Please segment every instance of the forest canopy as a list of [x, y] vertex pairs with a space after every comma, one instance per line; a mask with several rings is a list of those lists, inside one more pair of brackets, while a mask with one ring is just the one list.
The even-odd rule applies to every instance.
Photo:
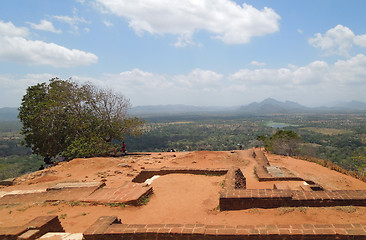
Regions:
[[43, 156], [53, 157], [59, 155], [63, 156], [69, 159], [77, 157], [90, 157], [100, 155], [106, 155], [111, 152], [115, 151], [116, 146], [112, 140], [123, 141], [125, 135], [137, 135], [141, 134], [141, 128], [144, 123], [141, 119], [131, 117], [127, 114], [130, 107], [129, 100], [122, 95], [114, 92], [109, 89], [101, 89], [89, 83], [84, 84], [80, 84], [71, 80], [62, 80], [57, 78], [53, 78], [47, 83], [42, 83], [28, 87], [26, 93], [23, 97], [18, 116], [23, 125], [21, 132], [24, 136], [24, 143], [27, 147], [31, 147], [33, 153]]

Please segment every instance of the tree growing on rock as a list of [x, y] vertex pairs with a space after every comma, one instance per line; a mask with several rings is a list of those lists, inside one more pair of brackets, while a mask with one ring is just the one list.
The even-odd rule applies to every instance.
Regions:
[[276, 154], [291, 156], [292, 156], [296, 155], [301, 142], [301, 138], [296, 132], [289, 130], [281, 130], [283, 129], [279, 130], [274, 134], [268, 137], [262, 135], [257, 137], [257, 140], [262, 141], [263, 141], [265, 149]]
[[137, 118], [129, 117], [128, 112], [130, 105], [129, 100], [122, 95], [116, 93], [109, 89], [101, 89], [89, 83], [80, 85], [70, 79], [66, 80], [61, 80], [57, 78], [53, 78], [47, 83], [42, 83], [28, 87], [26, 93], [23, 97], [18, 116], [23, 125], [21, 132], [24, 136], [24, 144], [28, 147], [32, 148], [33, 153], [43, 156], [54, 156], [61, 155], [67, 158], [84, 157], [88, 157], [107, 154], [116, 146], [112, 143], [112, 139], [122, 141], [126, 135], [136, 135], [141, 134], [141, 127], [145, 122]]

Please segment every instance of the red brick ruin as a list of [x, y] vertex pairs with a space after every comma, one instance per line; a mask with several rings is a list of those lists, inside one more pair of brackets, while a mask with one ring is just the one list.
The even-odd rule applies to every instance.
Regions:
[[[153, 190], [149, 188], [143, 192], [139, 192], [139, 187], [133, 188], [155, 175], [178, 174], [225, 175], [224, 186], [220, 193], [219, 206], [221, 211], [229, 211], [256, 208], [301, 207], [357, 206], [366, 206], [366, 190], [345, 190], [327, 191], [313, 181], [297, 177], [288, 172], [278, 174], [278, 169], [272, 168], [263, 152], [253, 150], [253, 155], [257, 162], [254, 173], [259, 181], [278, 181], [278, 184], [274, 184], [273, 189], [247, 189], [246, 179], [239, 166], [228, 169], [171, 168], [153, 169], [143, 169], [130, 183], [129, 188], [134, 190], [131, 205], [138, 205], [138, 199], [147, 194], [151, 194]], [[212, 240], [241, 239], [279, 239], [366, 239], [366, 224], [355, 223], [343, 224], [312, 224], [270, 225], [234, 225], [172, 224], [123, 224], [123, 219], [119, 219], [115, 216], [102, 216], [83, 233], [85, 240], [134, 239], [173, 239], [178, 240], [189, 239], [193, 240], [208, 239]], [[0, 228], [0, 239], [35, 239], [48, 232], [60, 232], [64, 231], [57, 216], [40, 216], [23, 226], [4, 228]], [[119, 195], [127, 191], [121, 189], [103, 190], [103, 186], [94, 186], [93, 192], [86, 197], [77, 200], [88, 202], [99, 201], [107, 196], [114, 195], [116, 199], [107, 198], [109, 202], [118, 201], [125, 198]], [[281, 189], [281, 181], [302, 181], [307, 183], [308, 191]]]

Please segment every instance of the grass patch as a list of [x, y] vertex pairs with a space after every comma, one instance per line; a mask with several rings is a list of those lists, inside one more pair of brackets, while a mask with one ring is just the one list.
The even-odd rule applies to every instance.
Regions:
[[80, 215], [85, 216], [88, 214], [84, 212]]
[[60, 217], [60, 219], [65, 219], [67, 216], [67, 214], [61, 214]]
[[111, 207], [126, 207], [126, 204], [124, 203], [109, 203], [107, 204]]
[[297, 209], [299, 212], [306, 213], [309, 208], [307, 207], [298, 207]]
[[81, 204], [81, 202], [79, 201], [72, 201], [70, 204], [71, 207], [78, 206], [82, 205]]
[[276, 209], [280, 212], [280, 215], [283, 215], [288, 213], [296, 211], [295, 210], [295, 208], [291, 207], [281, 207]]
[[358, 208], [354, 206], [340, 206], [335, 208], [337, 211], [341, 211], [347, 213], [352, 213], [356, 212]]
[[224, 174], [212, 172], [211, 173], [205, 172], [204, 175], [207, 176], [221, 176]]
[[15, 204], [1, 205], [0, 206], [0, 210], [4, 208], [10, 208], [18, 206], [19, 206], [23, 205], [19, 203], [13, 203]]
[[28, 209], [29, 208], [31, 207], [29, 206], [24, 206], [24, 207], [16, 209], [18, 211], [24, 211]]
[[225, 186], [225, 181], [226, 183], [225, 179], [220, 183], [222, 184], [220, 184], [223, 189]]
[[54, 201], [56, 202], [51, 202], [50, 205], [53, 206], [57, 206], [62, 202], [58, 201]]
[[250, 208], [248, 212], [253, 214], [258, 213], [259, 213], [259, 209], [255, 208], [252, 208], [251, 210]]
[[220, 206], [221, 205], [217, 205], [216, 207], [212, 209], [212, 211], [216, 211], [220, 212], [221, 211]]
[[153, 193], [150, 193], [144, 196], [140, 199], [139, 200], [139, 205], [147, 205], [147, 204], [149, 201], [152, 194]]

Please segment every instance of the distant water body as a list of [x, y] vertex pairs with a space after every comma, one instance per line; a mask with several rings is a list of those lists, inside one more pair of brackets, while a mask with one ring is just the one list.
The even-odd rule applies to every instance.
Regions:
[[295, 125], [286, 123], [282, 123], [271, 121], [269, 121], [265, 123], [266, 126], [278, 129], [284, 128], [290, 126], [297, 126]]

